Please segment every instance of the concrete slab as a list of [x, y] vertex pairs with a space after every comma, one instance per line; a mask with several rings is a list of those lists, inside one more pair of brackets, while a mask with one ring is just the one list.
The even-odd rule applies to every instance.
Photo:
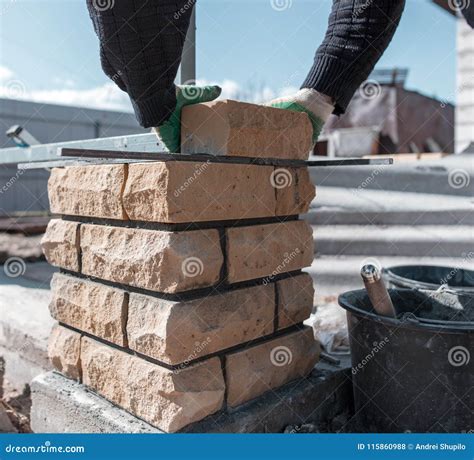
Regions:
[[317, 190], [317, 198], [312, 202], [310, 210], [305, 217], [311, 224], [326, 225], [366, 225], [370, 224], [379, 225], [474, 225], [474, 199], [469, 196], [460, 196], [378, 190], [335, 187], [319, 186]]
[[[292, 382], [280, 388], [242, 406], [230, 413], [220, 412], [185, 428], [185, 432], [201, 433], [206, 432], [213, 433], [282, 432], [289, 425], [300, 425], [306, 423], [324, 423], [340, 414], [352, 411], [352, 389], [349, 370], [350, 364], [346, 361], [338, 367], [322, 363], [307, 379]], [[90, 391], [82, 385], [66, 378], [55, 372], [50, 372], [36, 377], [32, 383], [32, 398], [31, 425], [34, 432], [39, 433], [160, 433], [159, 430], [136, 418]]]
[[5, 380], [9, 389], [15, 390], [21, 393], [25, 385], [29, 384], [32, 378], [50, 368], [47, 356], [47, 343], [51, 328], [54, 322], [49, 314], [48, 306], [50, 293], [48, 289], [49, 281], [42, 270], [42, 281], [33, 281], [26, 276], [30, 268], [32, 272], [41, 268], [32, 266], [36, 264], [27, 264], [24, 275], [16, 278], [7, 276], [5, 272], [0, 267], [0, 355], [5, 359]]
[[472, 252], [474, 245], [474, 230], [472, 226], [398, 226], [352, 225], [314, 226], [315, 250], [317, 254], [326, 255], [363, 255], [367, 257], [388, 256], [438, 257], [467, 257]]
[[311, 175], [314, 183], [320, 186], [329, 186], [370, 189], [375, 190], [390, 190], [417, 193], [428, 193], [454, 195], [472, 197], [474, 193], [474, 156], [467, 154], [462, 155], [453, 155], [436, 160], [400, 163], [389, 166], [363, 167], [324, 167], [311, 169]]

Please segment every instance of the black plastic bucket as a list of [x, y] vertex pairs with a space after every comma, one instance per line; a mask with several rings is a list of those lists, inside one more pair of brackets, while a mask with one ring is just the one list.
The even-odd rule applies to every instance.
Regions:
[[451, 293], [400, 289], [389, 291], [397, 314], [397, 319], [378, 316], [374, 311], [365, 290], [349, 291], [339, 296], [339, 303], [347, 311], [351, 351], [353, 387], [357, 429], [369, 432], [467, 432], [474, 429], [474, 358], [473, 354], [474, 336], [474, 297], [470, 295], [456, 295]]
[[384, 278], [389, 282], [389, 287], [414, 289], [437, 290], [441, 285], [445, 285], [451, 290], [455, 292], [474, 295], [474, 271], [460, 268], [443, 266], [415, 265], [392, 266], [384, 270]]

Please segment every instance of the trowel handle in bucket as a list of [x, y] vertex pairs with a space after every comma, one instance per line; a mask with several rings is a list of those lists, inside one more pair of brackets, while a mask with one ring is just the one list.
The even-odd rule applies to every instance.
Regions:
[[361, 269], [361, 273], [368, 296], [376, 313], [382, 316], [396, 318], [396, 312], [388, 292], [383, 281], [380, 270], [375, 266], [371, 264], [366, 264]]

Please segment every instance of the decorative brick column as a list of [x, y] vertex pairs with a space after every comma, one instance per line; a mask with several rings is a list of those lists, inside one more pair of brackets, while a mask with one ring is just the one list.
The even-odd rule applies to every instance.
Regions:
[[[315, 194], [307, 169], [246, 164], [181, 161], [75, 166], [53, 169], [48, 186], [52, 212], [62, 217], [51, 220], [42, 243], [47, 260], [62, 270], [53, 277], [50, 312], [59, 323], [52, 333], [49, 352], [53, 364], [62, 374], [79, 381], [107, 399], [166, 432], [174, 432], [213, 413], [231, 409], [295, 379], [307, 376], [319, 358], [319, 347], [310, 329], [301, 324], [311, 313], [313, 297], [312, 279], [300, 270], [313, 262], [313, 230], [297, 216], [306, 212]], [[270, 156], [261, 144], [277, 138], [284, 149], [273, 146], [278, 158], [307, 158], [308, 121], [307, 115], [229, 101], [192, 106], [183, 115], [183, 149], [235, 156]]]

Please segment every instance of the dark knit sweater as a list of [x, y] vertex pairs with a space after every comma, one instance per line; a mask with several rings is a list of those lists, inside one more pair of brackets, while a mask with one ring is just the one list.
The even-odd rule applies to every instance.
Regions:
[[[184, 42], [195, 0], [87, 0], [89, 12], [100, 41], [100, 54], [103, 70], [116, 84], [130, 96], [138, 121], [144, 127], [158, 126], [169, 117], [176, 103], [174, 82], [180, 62]], [[404, 7], [405, 0], [334, 0], [324, 41], [317, 50], [314, 63], [302, 87], [314, 89], [331, 97], [336, 103], [335, 114], [343, 113], [357, 88], [366, 79], [392, 39]]]

